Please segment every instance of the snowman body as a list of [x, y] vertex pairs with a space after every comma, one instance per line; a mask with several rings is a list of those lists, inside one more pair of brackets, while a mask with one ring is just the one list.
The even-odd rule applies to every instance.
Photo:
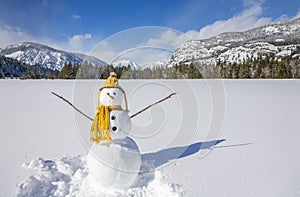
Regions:
[[[114, 110], [110, 112], [110, 130], [112, 137], [112, 139], [123, 139], [127, 137], [131, 129], [131, 121], [127, 112], [123, 110]], [[123, 97], [123, 92], [118, 88], [105, 88], [101, 91], [100, 96], [100, 105], [111, 106], [121, 106]]]
[[110, 130], [112, 139], [123, 139], [127, 137], [131, 129], [131, 121], [127, 113], [123, 110], [114, 110], [110, 112]]
[[[93, 144], [89, 151], [87, 159], [87, 165], [89, 169], [89, 177], [95, 186], [94, 188], [109, 189], [118, 189], [122, 190], [130, 187], [135, 184], [141, 163], [141, 157], [139, 149], [135, 142], [131, 138], [127, 137], [131, 129], [131, 121], [126, 111], [122, 110], [111, 110], [109, 115], [110, 119], [110, 130], [112, 141], [104, 141], [99, 144], [93, 143]], [[119, 88], [102, 88], [100, 95], [100, 105], [113, 106], [118, 106], [122, 105], [123, 93]]]

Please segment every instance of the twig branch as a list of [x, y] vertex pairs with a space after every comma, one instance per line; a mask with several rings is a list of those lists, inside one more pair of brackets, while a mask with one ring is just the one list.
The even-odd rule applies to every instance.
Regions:
[[129, 117], [132, 118], [143, 112], [151, 107], [164, 101], [170, 98], [177, 93], [173, 93], [168, 96], [150, 105], [141, 110], [134, 114]]
[[93, 119], [81, 111], [76, 107], [69, 101], [63, 97], [53, 92], [51, 92], [51, 93], [61, 99], [67, 103], [72, 107], [78, 112], [90, 120], [93, 121]]
[[[170, 98], [177, 93], [173, 93], [164, 98], [146, 107], [134, 114], [129, 117], [132, 118], [143, 112], [151, 107], [160, 103]], [[65, 102], [67, 103], [78, 112], [84, 116], [85, 117], [92, 121], [93, 121], [93, 119], [81, 111], [76, 107], [69, 101], [63, 97], [59, 95], [54, 92], [50, 92], [54, 95], [61, 99]]]

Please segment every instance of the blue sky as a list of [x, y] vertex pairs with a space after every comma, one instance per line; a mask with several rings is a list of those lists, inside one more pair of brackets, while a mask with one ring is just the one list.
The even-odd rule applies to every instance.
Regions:
[[[97, 45], [102, 40], [119, 32], [133, 28], [147, 26], [156, 26], [170, 28], [182, 32], [182, 33], [195, 39], [207, 38], [226, 31], [243, 31], [275, 21], [280, 19], [285, 20], [289, 20], [300, 17], [300, 1], [290, 0], [214, 0], [207, 1], [195, 0], [153, 0], [149, 1], [135, 0], [97, 0], [93, 1], [81, 0], [0, 0], [0, 47], [4, 47], [10, 44], [17, 43], [23, 41], [34, 41], [49, 45], [63, 50], [87, 53]], [[166, 38], [176, 46], [180, 39], [178, 34], [169, 36], [163, 36], [164, 30], [159, 37], [151, 39], [157, 42], [166, 42]]]

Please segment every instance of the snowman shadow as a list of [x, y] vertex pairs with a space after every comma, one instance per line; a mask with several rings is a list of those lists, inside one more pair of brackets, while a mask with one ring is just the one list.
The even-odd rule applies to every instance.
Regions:
[[226, 140], [224, 139], [220, 139], [222, 140], [216, 140], [204, 142], [199, 142], [192, 144], [188, 146], [176, 147], [168, 148], [157, 152], [151, 153], [146, 153], [141, 155], [142, 163], [139, 174], [139, 179], [137, 185], [138, 187], [142, 187], [146, 185], [155, 179], [155, 170], [167, 163], [174, 160], [190, 156], [200, 151], [200, 150], [209, 149], [218, 144]]

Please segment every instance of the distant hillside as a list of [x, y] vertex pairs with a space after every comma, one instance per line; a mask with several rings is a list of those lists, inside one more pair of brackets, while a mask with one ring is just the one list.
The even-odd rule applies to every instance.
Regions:
[[50, 68], [45, 68], [38, 65], [30, 65], [23, 63], [22, 63], [17, 60], [3, 56], [0, 56], [0, 79], [3, 78], [11, 78], [32, 79], [38, 79], [42, 78], [47, 79], [54, 79], [59, 72], [60, 71], [49, 69]]
[[188, 41], [180, 45], [175, 51], [167, 64], [172, 65], [183, 63], [188, 64], [192, 62], [207, 65], [216, 65], [218, 61], [230, 63], [241, 63], [248, 59], [262, 57], [274, 57], [278, 59], [288, 57], [295, 58], [300, 57], [300, 18], [296, 20], [285, 22], [280, 21], [244, 32], [231, 32], [222, 34], [209, 39]]
[[15, 59], [22, 63], [25, 63], [29, 65], [39, 65], [45, 68], [48, 68], [54, 70], [61, 70], [63, 66], [67, 63], [77, 64], [81, 64], [86, 60], [94, 65], [101, 66], [106, 65], [106, 63], [94, 57], [76, 53], [72, 53], [59, 50], [52, 48], [48, 46], [36, 43], [28, 42], [23, 43], [11, 45], [6, 47], [0, 51], [0, 55], [3, 56]]

